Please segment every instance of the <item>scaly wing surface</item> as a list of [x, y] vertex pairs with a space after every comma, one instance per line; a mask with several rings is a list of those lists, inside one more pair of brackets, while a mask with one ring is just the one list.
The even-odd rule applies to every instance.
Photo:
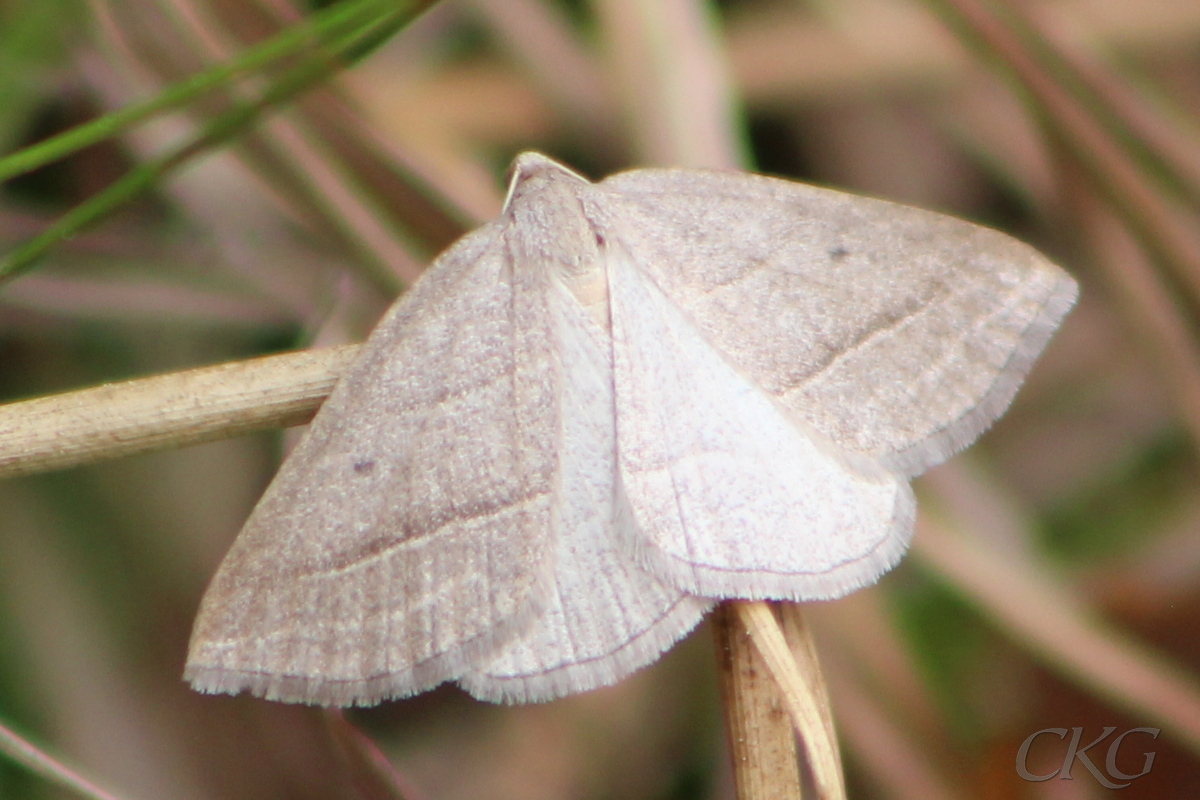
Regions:
[[608, 266], [620, 478], [633, 508], [643, 560], [658, 574], [688, 592], [702, 596], [806, 600], [836, 597], [873, 581], [900, 558], [910, 537], [914, 504], [907, 482], [861, 456], [852, 463], [820, 434], [786, 412], [771, 395], [735, 369], [620, 247], [613, 247]]
[[205, 595], [192, 637], [186, 676], [201, 691], [233, 693], [245, 689], [272, 699], [336, 705], [365, 704], [418, 692], [458, 675], [525, 630], [543, 605], [552, 567], [551, 514], [557, 477], [558, 388], [546, 302], [546, 271], [514, 268], [502, 227], [490, 225], [463, 240], [444, 255], [373, 332], [359, 361], [339, 383], [245, 525]]
[[693, 596], [655, 577], [638, 563], [628, 545], [635, 537], [632, 513], [616, 478], [617, 472], [611, 349], [603, 331], [565, 289], [550, 292], [563, 378], [561, 481], [554, 581], [545, 609], [526, 634], [503, 648], [495, 657], [460, 681], [469, 692], [482, 699], [527, 702], [544, 700], [613, 683], [654, 660], [700, 621], [713, 602]]
[[902, 474], [915, 475], [967, 445], [1003, 412], [1023, 378], [1076, 297], [1075, 281], [1032, 249], [996, 231], [926, 211], [760, 176], [715, 172], [645, 169], [615, 175], [599, 184], [620, 205], [628, 252], [658, 287], [737, 369], [781, 405], [833, 440], [842, 450], [868, 454]]

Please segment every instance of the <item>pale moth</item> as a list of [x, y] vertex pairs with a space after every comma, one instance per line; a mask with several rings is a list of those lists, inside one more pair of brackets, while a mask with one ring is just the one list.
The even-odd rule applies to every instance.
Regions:
[[761, 176], [685, 169], [637, 169], [594, 184], [539, 153], [517, 157], [503, 214], [447, 249], [384, 317], [249, 517], [202, 600], [185, 674], [196, 689], [327, 705], [360, 705], [413, 694], [454, 679], [479, 699], [535, 702], [612, 683], [654, 660], [698, 623], [717, 598], [830, 599], [871, 583], [900, 559], [913, 533], [914, 501], [907, 480], [967, 445], [1000, 415], [1077, 294], [1075, 281], [1028, 246], [997, 232], [927, 211]]

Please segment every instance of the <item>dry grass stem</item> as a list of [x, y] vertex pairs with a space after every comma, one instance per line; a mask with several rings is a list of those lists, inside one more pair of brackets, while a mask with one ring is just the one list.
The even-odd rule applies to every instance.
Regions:
[[838, 775], [844, 774], [833, 715], [830, 694], [819, 661], [816, 644], [812, 631], [805, 621], [802, 604], [793, 602], [779, 602], [773, 604], [785, 639], [796, 662], [799, 675], [804, 678], [809, 693], [816, 701], [826, 740], [832, 743], [832, 748]]
[[347, 720], [340, 709], [324, 709], [322, 713], [329, 733], [355, 788], [362, 800], [425, 800], [424, 796], [401, 775], [373, 741]]
[[1054, 79], [1012, 33], [977, 0], [932, 0], [936, 4], [952, 9], [957, 19], [1001, 58], [1047, 115], [1070, 152], [1079, 161], [1099, 190], [1106, 195], [1155, 256], [1171, 267], [1180, 283], [1188, 288], [1194, 305], [1200, 302], [1200, 237], [1193, 227], [1157, 188], [1112, 135], [1091, 115], [1086, 107]]
[[795, 731], [778, 686], [758, 649], [751, 641], [748, 631], [731, 603], [721, 603], [710, 617], [716, 646], [718, 669], [737, 800], [801, 800], [801, 789]]
[[837, 741], [833, 734], [827, 698], [818, 696], [825, 688], [818, 671], [815, 675], [801, 671], [783, 631], [770, 605], [761, 601], [732, 601], [738, 620], [745, 628], [780, 690], [785, 704], [803, 744], [820, 800], [845, 800], [846, 796]]
[[301, 424], [309, 420], [359, 350], [352, 346], [289, 353], [117, 383], [0, 406], [0, 478], [59, 469], [110, 458], [221, 439], [257, 430]]

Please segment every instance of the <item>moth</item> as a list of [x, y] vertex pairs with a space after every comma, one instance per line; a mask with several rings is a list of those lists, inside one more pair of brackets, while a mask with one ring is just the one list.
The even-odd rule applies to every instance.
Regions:
[[912, 535], [915, 504], [907, 480], [967, 445], [1001, 414], [1078, 293], [1075, 281], [1028, 246], [995, 231], [930, 212], [768, 177], [692, 169], [636, 169], [593, 183], [544, 156], [528, 152], [516, 158], [503, 214], [450, 247], [384, 317], [251, 514], [204, 596], [191, 640], [185, 677], [201, 692], [250, 692], [270, 699], [330, 705], [363, 705], [413, 694], [452, 680], [483, 700], [522, 702], [543, 700], [612, 683], [650, 662], [695, 626], [718, 598], [831, 599], [873, 582], [900, 559]]

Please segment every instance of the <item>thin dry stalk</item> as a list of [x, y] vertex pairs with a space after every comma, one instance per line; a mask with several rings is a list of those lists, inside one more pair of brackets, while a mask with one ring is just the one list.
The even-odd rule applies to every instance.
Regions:
[[50, 781], [93, 800], [123, 800], [120, 796], [101, 788], [93, 782], [48, 754], [0, 722], [0, 752]]
[[721, 603], [710, 618], [716, 646], [718, 668], [728, 739], [733, 762], [734, 783], [738, 800], [801, 800], [801, 789], [795, 732], [779, 688], [759, 651], [750, 640], [750, 636], [731, 603]]
[[1189, 290], [1193, 304], [1200, 303], [1200, 238], [1181, 217], [1179, 209], [1169, 203], [1117, 141], [1068, 90], [1058, 84], [1010, 30], [977, 0], [930, 0], [935, 6], [945, 8], [953, 18], [1001, 59], [1042, 109], [1067, 148], [1140, 238], [1149, 252], [1171, 268], [1178, 281]]
[[351, 777], [351, 781], [360, 796], [366, 800], [424, 800], [424, 795], [397, 771], [394, 766], [372, 740], [346, 719], [343, 712], [337, 709], [324, 709], [323, 716], [331, 739]]
[[838, 774], [843, 774], [840, 749], [837, 745], [837, 737], [832, 710], [830, 695], [819, 660], [815, 641], [811, 629], [805, 621], [800, 603], [781, 602], [773, 604], [785, 639], [796, 662], [799, 674], [805, 678], [808, 689], [816, 701], [826, 739], [833, 744], [832, 748]]
[[310, 419], [359, 350], [357, 345], [291, 353], [156, 376], [23, 401], [0, 406], [0, 478], [59, 469], [131, 454], [211, 441], [253, 431], [301, 424]]
[[[827, 693], [818, 668], [815, 673], [803, 671], [797, 662], [772, 607], [763, 601], [731, 601], [739, 622], [749, 633], [751, 639], [779, 688], [784, 702], [804, 746], [820, 800], [845, 800], [846, 795], [837, 742], [833, 732], [832, 719], [829, 713]], [[812, 646], [801, 641], [798, 646], [804, 651]], [[804, 657], [806, 662], [811, 661], [807, 652]], [[811, 662], [815, 665], [815, 654]]]
[[1119, 299], [1118, 311], [1127, 318], [1129, 327], [1142, 341], [1149, 356], [1157, 362], [1158, 370], [1171, 394], [1178, 413], [1196, 443], [1200, 445], [1200, 347], [1179, 304], [1159, 279], [1153, 267], [1130, 233], [1099, 200], [1087, 192], [1077, 191], [1067, 193], [1093, 255], [1093, 262], [1102, 272], [1112, 290]]

